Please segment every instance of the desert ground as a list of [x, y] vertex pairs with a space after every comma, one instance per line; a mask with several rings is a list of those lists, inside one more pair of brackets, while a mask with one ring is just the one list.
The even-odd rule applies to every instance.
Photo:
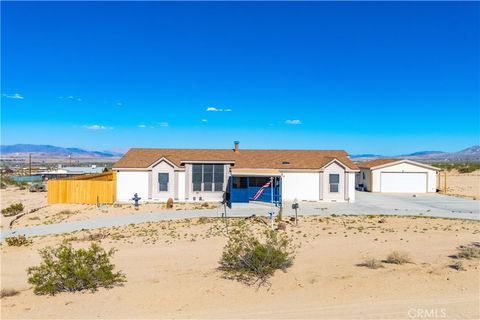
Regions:
[[[140, 205], [138, 210], [135, 210], [133, 204], [121, 204], [109, 205], [104, 208], [93, 205], [71, 204], [47, 204], [47, 192], [30, 192], [27, 190], [21, 190], [17, 187], [10, 187], [0, 190], [1, 204], [2, 209], [7, 207], [14, 203], [21, 202], [24, 206], [24, 212], [28, 212], [32, 210], [39, 209], [18, 219], [17, 218], [11, 227], [16, 228], [46, 224], [51, 224], [64, 222], [86, 220], [106, 216], [117, 216], [134, 214], [139, 213], [150, 213], [165, 209], [166, 203], [148, 203]], [[175, 202], [173, 210], [178, 211], [190, 209], [195, 209], [200, 210], [218, 207], [218, 203], [183, 203]], [[9, 229], [10, 224], [16, 217], [5, 217], [1, 216], [0, 225], [1, 230], [5, 230]]]
[[[478, 241], [480, 234], [480, 221], [431, 218], [364, 216], [333, 216], [329, 217], [300, 217], [298, 228], [288, 222], [286, 232], [298, 247], [294, 264], [285, 272], [277, 271], [266, 286], [251, 286], [224, 278], [218, 262], [227, 239], [224, 222], [216, 217], [151, 223], [54, 236], [36, 237], [31, 245], [24, 247], [1, 246], [1, 270], [2, 288], [20, 290], [18, 295], [1, 299], [1, 319], [128, 318], [233, 318], [390, 319], [411, 319], [430, 311], [451, 319], [480, 319], [480, 276], [478, 259], [462, 261], [466, 271], [458, 271], [451, 268], [458, 246]], [[90, 292], [72, 293], [61, 293], [54, 296], [36, 296], [27, 282], [26, 268], [39, 263], [38, 249], [57, 244], [67, 240], [77, 247], [84, 247], [93, 241], [99, 241], [103, 247], [118, 249], [113, 259], [116, 268], [126, 273], [127, 281], [124, 286]], [[384, 268], [372, 269], [359, 265], [367, 258], [385, 259], [394, 250], [404, 251], [411, 257], [412, 263], [401, 265], [383, 263]], [[247, 220], [257, 232], [267, 227], [263, 223]], [[230, 229], [235, 220], [230, 219]]]
[[[480, 200], [480, 170], [477, 170], [471, 173], [459, 173], [454, 169], [447, 173], [447, 194], [465, 197], [472, 198], [476, 200]], [[445, 172], [441, 172], [439, 176], [438, 183], [438, 188], [443, 192], [445, 188], [444, 186], [445, 180]]]

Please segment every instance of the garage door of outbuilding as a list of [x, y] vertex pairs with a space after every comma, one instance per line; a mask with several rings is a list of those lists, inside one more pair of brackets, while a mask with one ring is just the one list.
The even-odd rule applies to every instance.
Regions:
[[380, 183], [381, 187], [381, 192], [402, 193], [423, 193], [427, 192], [427, 173], [423, 172], [381, 172], [381, 179]]

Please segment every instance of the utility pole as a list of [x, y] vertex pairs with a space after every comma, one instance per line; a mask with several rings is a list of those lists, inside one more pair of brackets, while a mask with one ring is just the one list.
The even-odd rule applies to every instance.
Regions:
[[444, 176], [444, 194], [447, 194], [447, 170], [445, 170], [444, 173], [445, 173]]
[[72, 164], [71, 153], [70, 155], [69, 153], [69, 165], [71, 168]]
[[31, 153], [29, 153], [29, 175], [33, 174], [32, 173], [32, 166], [31, 157]]

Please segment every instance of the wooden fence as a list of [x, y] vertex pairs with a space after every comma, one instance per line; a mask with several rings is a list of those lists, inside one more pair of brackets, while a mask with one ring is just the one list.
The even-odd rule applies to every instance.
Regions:
[[83, 175], [75, 177], [48, 181], [47, 186], [49, 204], [59, 203], [80, 204], [112, 204], [116, 199], [116, 172], [108, 172], [99, 174]]

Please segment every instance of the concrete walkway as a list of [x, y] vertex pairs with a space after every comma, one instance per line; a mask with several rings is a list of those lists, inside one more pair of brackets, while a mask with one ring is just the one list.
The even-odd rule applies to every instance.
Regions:
[[[404, 194], [375, 194], [357, 191], [355, 203], [332, 203], [310, 202], [300, 202], [298, 215], [313, 215], [324, 216], [333, 214], [362, 215], [376, 214], [393, 215], [419, 215], [435, 217], [480, 220], [480, 202], [471, 200], [435, 194], [410, 195]], [[221, 217], [223, 212], [223, 206], [215, 209], [174, 211], [165, 210], [155, 213], [133, 213], [129, 215], [100, 217], [94, 219], [28, 227], [4, 231], [0, 233], [0, 241], [9, 236], [16, 235], [24, 235], [28, 237], [65, 233], [86, 229], [94, 229], [119, 226], [139, 223], [202, 217]], [[231, 209], [227, 209], [227, 217], [246, 217], [254, 214], [258, 216], [267, 216], [271, 206], [263, 204], [247, 204], [243, 205], [237, 204]], [[291, 207], [291, 203], [284, 203], [283, 216], [295, 215]], [[275, 208], [275, 213], [279, 209]]]

